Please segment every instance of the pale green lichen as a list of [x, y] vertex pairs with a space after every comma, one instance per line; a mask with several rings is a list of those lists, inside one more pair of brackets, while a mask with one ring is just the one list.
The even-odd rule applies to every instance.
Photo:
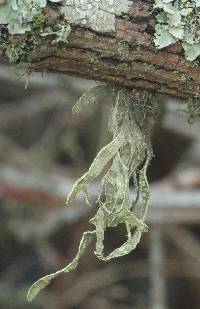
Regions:
[[40, 13], [42, 7], [43, 8], [46, 4], [46, 0], [36, 0], [32, 2], [31, 2], [27, 0], [8, 0], [4, 3], [0, 5], [0, 24], [5, 25], [6, 25], [10, 34], [22, 34], [26, 32], [26, 31], [30, 31], [30, 26], [29, 24], [38, 13]]
[[[36, 35], [43, 35], [53, 34], [56, 38], [53, 40], [52, 44], [58, 43], [62, 41], [66, 42], [71, 29], [68, 24], [61, 24], [57, 26], [57, 31], [52, 32], [44, 34], [44, 26], [45, 20], [44, 16], [43, 9], [47, 4], [47, 0], [33, 0], [35, 1], [27, 0], [8, 0], [0, 4], [0, 25], [6, 26], [9, 34], [20, 34], [31, 33], [31, 36]], [[62, 0], [49, 0], [52, 2], [59, 2]]]
[[162, 48], [174, 43], [181, 39], [182, 45], [185, 51], [185, 55], [188, 60], [192, 61], [196, 59], [200, 54], [200, 0], [156, 0], [154, 7], [158, 12], [156, 16], [157, 23], [155, 27], [156, 32], [155, 37], [155, 43], [158, 48]]
[[47, 29], [39, 34], [44, 37], [47, 36], [53, 36], [56, 38], [51, 41], [52, 44], [58, 44], [59, 42], [63, 42], [67, 43], [68, 42], [67, 40], [69, 35], [71, 31], [71, 27], [70, 24], [66, 23], [62, 23], [57, 26], [57, 30], [56, 31], [51, 29], [52, 28]]
[[102, 33], [107, 32], [115, 31], [115, 23], [116, 15], [120, 15], [128, 12], [131, 1], [127, 0], [70, 0], [66, 0], [63, 6], [61, 11], [64, 15], [65, 19], [70, 23], [80, 25], [94, 30]]
[[77, 266], [80, 258], [84, 253], [87, 247], [90, 243], [92, 240], [95, 233], [95, 231], [90, 231], [83, 233], [83, 235], [79, 245], [79, 249], [77, 254], [73, 261], [66, 267], [58, 271], [53, 274], [48, 275], [44, 277], [39, 280], [32, 286], [27, 295], [28, 301], [32, 301], [33, 298], [36, 297], [40, 290], [44, 289], [45, 287], [49, 285], [49, 284], [52, 280], [53, 279], [63, 274], [74, 270]]
[[[96, 102], [99, 103], [109, 94], [113, 96], [113, 105], [110, 117], [109, 127], [114, 139], [99, 152], [88, 170], [74, 185], [67, 198], [67, 204], [73, 201], [77, 194], [81, 191], [85, 192], [87, 202], [91, 205], [88, 189], [89, 184], [98, 176], [109, 162], [112, 161], [111, 166], [101, 181], [101, 189], [96, 203], [98, 207], [97, 214], [89, 221], [94, 227], [93, 231], [84, 232], [76, 257], [69, 265], [57, 272], [46, 276], [37, 281], [30, 289], [28, 293], [28, 300], [30, 301], [57, 276], [73, 270], [77, 267], [79, 259], [92, 239], [96, 238], [96, 243], [95, 254], [100, 260], [107, 261], [128, 254], [136, 247], [139, 242], [143, 232], [147, 232], [148, 228], [145, 221], [150, 198], [150, 192], [146, 174], [148, 166], [152, 157], [152, 150], [150, 138], [152, 126], [160, 111], [159, 104], [156, 96], [143, 91], [130, 91], [126, 89], [109, 86], [97, 86], [81, 97], [74, 107], [72, 112], [80, 112], [85, 105]], [[104, 254], [104, 238], [106, 230], [117, 226], [124, 223], [127, 231], [127, 239], [122, 245], [111, 252], [107, 255]], [[129, 182], [132, 175], [135, 185], [136, 191], [134, 200], [131, 201], [129, 195]]]

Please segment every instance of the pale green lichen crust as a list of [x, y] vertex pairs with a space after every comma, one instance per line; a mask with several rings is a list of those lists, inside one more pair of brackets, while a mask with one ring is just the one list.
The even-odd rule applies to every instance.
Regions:
[[200, 0], [156, 0], [154, 7], [158, 12], [156, 16], [157, 23], [155, 28], [156, 32], [155, 37], [155, 43], [157, 48], [162, 48], [174, 43], [181, 39], [182, 45], [185, 51], [185, 55], [188, 60], [192, 61], [196, 59], [200, 54]]
[[[73, 112], [77, 113], [86, 105], [92, 103], [101, 103], [105, 96], [112, 95], [113, 99], [113, 105], [110, 117], [109, 127], [114, 139], [99, 152], [88, 170], [74, 185], [67, 198], [67, 204], [71, 203], [79, 192], [83, 191], [86, 197], [86, 201], [91, 205], [88, 188], [90, 184], [102, 171], [109, 162], [113, 162], [101, 182], [101, 188], [96, 202], [97, 210], [97, 214], [89, 221], [93, 225], [93, 229], [84, 233], [80, 243], [78, 252], [73, 261], [64, 268], [57, 272], [46, 276], [38, 280], [30, 289], [27, 295], [29, 302], [56, 277], [73, 270], [77, 267], [79, 259], [92, 239], [96, 239], [95, 254], [100, 260], [106, 261], [129, 254], [136, 247], [140, 240], [143, 232], [147, 232], [148, 228], [145, 222], [148, 207], [150, 199], [150, 192], [147, 177], [147, 169], [152, 158], [151, 135], [151, 130], [155, 120], [158, 116], [160, 111], [160, 107], [156, 96], [143, 91], [130, 91], [124, 88], [117, 88], [109, 85], [105, 86], [97, 86], [82, 96], [73, 108]], [[122, 245], [106, 255], [104, 252], [104, 239], [106, 230], [117, 226], [124, 223], [127, 233], [127, 239]], [[135, 197], [131, 200], [129, 194], [129, 183], [132, 176], [135, 186]]]
[[115, 19], [117, 15], [128, 12], [131, 1], [125, 0], [66, 0], [62, 8], [62, 13], [64, 14], [66, 21], [67, 21], [73, 24], [77, 24], [94, 30], [102, 33], [105, 32], [110, 32], [115, 30]]

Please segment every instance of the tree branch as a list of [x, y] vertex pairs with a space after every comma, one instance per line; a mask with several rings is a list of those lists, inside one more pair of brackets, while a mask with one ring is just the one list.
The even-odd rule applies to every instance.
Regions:
[[[121, 17], [116, 17], [116, 31], [108, 33], [99, 33], [89, 29], [79, 26], [72, 25], [72, 30], [68, 38], [68, 42], [64, 47], [52, 45], [50, 38], [44, 37], [39, 37], [35, 38], [38, 45], [38, 49], [29, 53], [32, 60], [31, 66], [31, 70], [36, 71], [46, 71], [83, 76], [87, 78], [105, 82], [114, 83], [123, 86], [135, 88], [146, 89], [173, 96], [186, 97], [196, 94], [200, 94], [200, 67], [194, 62], [187, 61], [184, 57], [182, 48], [180, 44], [175, 44], [167, 48], [160, 50], [156, 49], [153, 41], [155, 21], [152, 14], [153, 0], [144, 1], [136, 0], [131, 6], [128, 14]], [[58, 23], [61, 19], [61, 15], [54, 6], [47, 6], [45, 9], [46, 24], [51, 25]], [[23, 36], [9, 36], [8, 40], [18, 43], [23, 41]]]

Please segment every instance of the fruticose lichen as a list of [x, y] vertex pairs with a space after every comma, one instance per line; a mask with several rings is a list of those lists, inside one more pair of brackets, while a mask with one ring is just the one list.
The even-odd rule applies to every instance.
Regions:
[[155, 39], [155, 43], [158, 48], [162, 48], [174, 43], [181, 39], [182, 45], [185, 51], [185, 55], [188, 60], [192, 61], [196, 59], [200, 54], [200, 0], [156, 0], [154, 7], [158, 12], [156, 16], [157, 21], [157, 25], [155, 27], [156, 32]]
[[[71, 203], [80, 191], [85, 192], [86, 200], [91, 205], [88, 189], [89, 184], [101, 173], [108, 163], [113, 162], [101, 182], [101, 188], [96, 204], [98, 208], [96, 215], [89, 221], [93, 226], [93, 230], [83, 233], [78, 251], [73, 261], [64, 268], [37, 281], [30, 289], [27, 296], [30, 301], [55, 278], [64, 273], [70, 272], [76, 268], [80, 258], [91, 241], [96, 238], [95, 254], [100, 260], [107, 261], [128, 254], [138, 245], [143, 232], [149, 231], [145, 221], [150, 198], [150, 192], [147, 177], [147, 170], [153, 154], [151, 144], [151, 130], [160, 110], [157, 96], [144, 91], [129, 90], [108, 85], [95, 87], [80, 98], [72, 110], [76, 113], [81, 111], [84, 106], [90, 103], [101, 103], [107, 95], [111, 95], [113, 99], [113, 105], [110, 117], [110, 130], [113, 136], [113, 140], [99, 152], [87, 172], [76, 182], [67, 198], [67, 204]], [[61, 23], [52, 27], [45, 27], [43, 8], [47, 5], [47, 0], [1, 0], [0, 5], [0, 24], [6, 27], [9, 34], [28, 34], [29, 47], [26, 41], [19, 46], [1, 39], [0, 45], [10, 60], [16, 62], [21, 55], [28, 54], [28, 48], [34, 49], [35, 35], [48, 36], [53, 36], [52, 43], [66, 42], [72, 25], [79, 25], [102, 33], [115, 31], [116, 16], [127, 13], [132, 0], [49, 0], [53, 2], [59, 2], [59, 9], [62, 14]], [[155, 43], [158, 48], [163, 48], [181, 39], [187, 60], [195, 60], [200, 54], [200, 0], [155, 0], [155, 6], [157, 23], [156, 28]], [[105, 234], [108, 228], [114, 228], [120, 224], [124, 224], [127, 231], [127, 240], [120, 246], [105, 256], [104, 243]], [[188, 100], [185, 110], [189, 116], [190, 121], [200, 117], [200, 97], [192, 97]], [[129, 190], [129, 182], [132, 177], [135, 187], [135, 199], [130, 201]], [[118, 49], [119, 56], [123, 57], [123, 46]], [[95, 67], [99, 60], [95, 58], [90, 60]], [[147, 70], [152, 68], [145, 64]]]
[[[84, 106], [90, 103], [100, 103], [107, 96], [111, 93], [113, 100], [113, 106], [110, 116], [109, 127], [114, 139], [99, 152], [88, 170], [74, 185], [67, 198], [67, 204], [71, 203], [80, 191], [84, 191], [87, 203], [92, 204], [90, 200], [88, 188], [89, 184], [98, 176], [109, 162], [113, 162], [101, 182], [101, 188], [95, 205], [98, 207], [96, 215], [89, 221], [93, 225], [93, 229], [84, 233], [82, 237], [77, 255], [69, 265], [57, 272], [46, 276], [37, 281], [30, 289], [27, 296], [30, 301], [55, 278], [62, 274], [69, 272], [75, 269], [81, 256], [84, 252], [91, 241], [96, 238], [95, 254], [100, 260], [107, 261], [128, 254], [136, 247], [139, 242], [143, 232], [147, 232], [148, 228], [145, 221], [150, 198], [150, 192], [147, 177], [147, 169], [152, 157], [151, 134], [153, 124], [158, 115], [160, 110], [158, 101], [156, 96], [143, 91], [131, 91], [124, 88], [119, 88], [107, 85], [108, 86], [97, 86], [82, 96], [72, 110], [76, 113], [81, 111]], [[105, 256], [104, 249], [104, 239], [106, 230], [117, 226], [124, 223], [127, 231], [127, 240], [120, 246]], [[135, 196], [133, 200], [130, 200], [129, 191], [129, 183], [132, 176], [135, 186]]]

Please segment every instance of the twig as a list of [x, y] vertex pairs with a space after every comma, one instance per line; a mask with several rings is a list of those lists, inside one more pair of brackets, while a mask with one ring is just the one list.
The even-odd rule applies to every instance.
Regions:
[[161, 230], [159, 226], [154, 226], [151, 228], [150, 235], [150, 289], [150, 308], [153, 309], [165, 309], [167, 308], [166, 303], [166, 292], [165, 279], [164, 266], [164, 262], [163, 243]]
[[[11, 167], [0, 166], [0, 192], [1, 196], [6, 196], [15, 200], [22, 201], [31, 204], [37, 204], [47, 206], [49, 207], [64, 206], [67, 195], [69, 193], [74, 182], [72, 178], [66, 177], [59, 175], [44, 173], [34, 173], [30, 170], [22, 170]], [[199, 190], [189, 189], [178, 189], [172, 181], [170, 187], [167, 181], [152, 185], [151, 190], [152, 194], [151, 203], [151, 207], [149, 208], [148, 223], [198, 223], [200, 220], [200, 194]], [[97, 196], [98, 187], [97, 183], [93, 183], [90, 189], [92, 199], [95, 200]], [[87, 212], [91, 209], [83, 206], [84, 198], [83, 194], [77, 197], [77, 202], [82, 204], [81, 206], [76, 208], [76, 213], [80, 208], [85, 210]], [[133, 197], [134, 191], [131, 191], [130, 196]], [[73, 212], [74, 208], [70, 208]]]

